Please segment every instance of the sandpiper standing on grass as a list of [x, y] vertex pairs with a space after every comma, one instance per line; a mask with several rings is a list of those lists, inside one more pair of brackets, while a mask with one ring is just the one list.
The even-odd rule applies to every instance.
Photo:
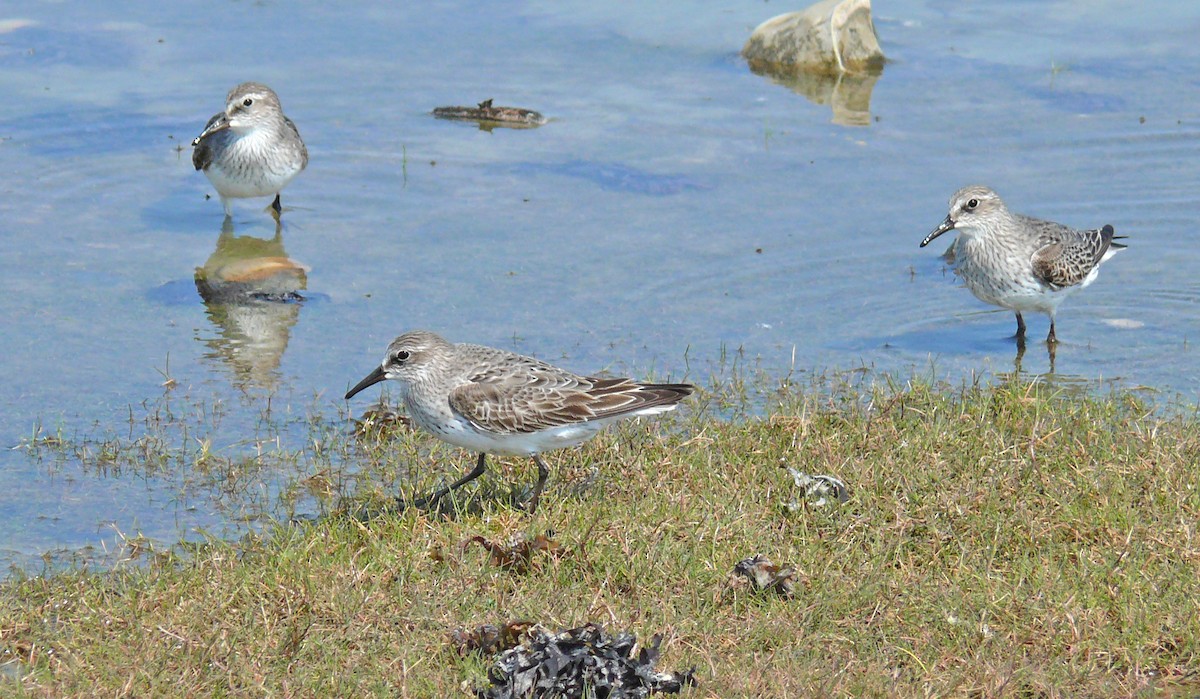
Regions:
[[202, 132], [193, 142], [193, 164], [197, 170], [203, 170], [218, 192], [227, 217], [231, 217], [230, 199], [275, 195], [272, 207], [277, 215], [281, 212], [280, 191], [307, 165], [308, 155], [306, 147], [294, 123], [284, 115], [277, 94], [262, 83], [246, 82], [235, 87], [229, 92], [225, 109], [211, 118]]
[[533, 514], [549, 472], [540, 452], [579, 445], [596, 435], [605, 426], [625, 418], [667, 412], [695, 390], [693, 385], [639, 383], [627, 378], [600, 378], [579, 376], [536, 359], [481, 345], [451, 343], [429, 331], [411, 331], [396, 338], [389, 346], [382, 364], [347, 393], [346, 400], [370, 386], [391, 378], [399, 383], [402, 399], [413, 422], [450, 444], [480, 452], [474, 469], [455, 482], [432, 493], [430, 503], [485, 473], [485, 454], [532, 457], [540, 472], [529, 502], [528, 511]]
[[1038, 311], [1050, 315], [1050, 326], [1047, 343], [1056, 344], [1055, 315], [1058, 305], [1071, 293], [1087, 286], [1096, 278], [1100, 265], [1126, 246], [1113, 241], [1124, 237], [1115, 235], [1111, 224], [1099, 229], [1078, 230], [1053, 222], [1011, 213], [997, 194], [986, 186], [972, 185], [959, 190], [951, 199], [948, 216], [920, 243], [922, 248], [947, 231], [956, 230], [960, 234], [953, 247], [955, 270], [975, 296], [985, 302], [1012, 310], [1016, 313], [1018, 342], [1023, 343], [1026, 328], [1022, 311]]

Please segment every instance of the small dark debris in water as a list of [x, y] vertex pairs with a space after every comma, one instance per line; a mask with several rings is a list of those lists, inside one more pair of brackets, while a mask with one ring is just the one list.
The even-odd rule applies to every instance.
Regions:
[[780, 567], [773, 564], [768, 558], [761, 554], [757, 554], [753, 557], [740, 560], [734, 567], [730, 577], [730, 585], [734, 588], [746, 585], [745, 581], [749, 581], [753, 586], [753, 592], [774, 592], [786, 598], [794, 597], [793, 579], [795, 572], [792, 567]]
[[494, 655], [516, 647], [520, 644], [522, 635], [534, 625], [531, 621], [510, 621], [499, 627], [493, 624], [486, 624], [470, 629], [460, 629], [450, 632], [449, 639], [451, 644], [461, 657], [473, 653], [478, 653], [482, 655]]
[[1140, 124], [1144, 124], [1146, 123], [1146, 119], [1145, 116], [1140, 116], [1139, 118], [1139, 122]]
[[[849, 490], [845, 483], [836, 477], [825, 475], [810, 475], [789, 467], [788, 471], [792, 476], [796, 487], [801, 490], [803, 497], [815, 506], [822, 506], [833, 500], [843, 504], [849, 500]], [[794, 510], [800, 507], [797, 503], [789, 503], [788, 508]]]
[[755, 249], [755, 253], [758, 254], [762, 254], [763, 250], [763, 248], [759, 247]]
[[641, 699], [655, 693], [678, 694], [684, 686], [695, 685], [694, 670], [672, 673], [654, 671], [654, 666], [660, 654], [661, 635], [656, 635], [635, 654], [636, 638], [633, 633], [623, 632], [610, 636], [594, 623], [552, 634], [539, 625], [527, 630], [525, 643], [501, 653], [487, 675], [492, 686], [476, 690], [478, 699], [581, 699], [585, 697], [606, 697], [610, 699]]
[[566, 549], [552, 538], [554, 532], [550, 531], [543, 535], [538, 535], [530, 540], [524, 533], [519, 533], [511, 538], [509, 542], [503, 544], [490, 541], [481, 536], [474, 536], [462, 543], [464, 549], [476, 542], [488, 552], [494, 565], [523, 572], [530, 568], [535, 554], [543, 552], [555, 559], [561, 558], [566, 553]]
[[431, 113], [436, 117], [444, 119], [474, 121], [481, 122], [481, 128], [498, 125], [516, 128], [531, 128], [546, 124], [546, 118], [538, 112], [522, 108], [502, 106], [493, 106], [493, 99], [488, 99], [473, 107], [457, 106], [441, 107], [435, 108]]

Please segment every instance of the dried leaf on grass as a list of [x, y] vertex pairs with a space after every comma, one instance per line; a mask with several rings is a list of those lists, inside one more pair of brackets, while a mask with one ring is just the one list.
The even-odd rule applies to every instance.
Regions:
[[729, 580], [730, 588], [734, 590], [751, 584], [753, 592], [774, 592], [786, 598], [794, 597], [793, 578], [796, 572], [793, 567], [781, 567], [774, 564], [764, 555], [758, 554], [752, 557], [744, 559], [735, 564]]
[[537, 553], [544, 552], [554, 559], [562, 558], [567, 550], [552, 538], [554, 532], [548, 532], [544, 535], [538, 535], [531, 539], [522, 533], [515, 534], [507, 543], [500, 544], [477, 535], [466, 540], [463, 544], [463, 549], [476, 542], [489, 552], [492, 562], [501, 567], [509, 568], [519, 571], [525, 571], [529, 569]]
[[486, 624], [470, 629], [457, 629], [449, 634], [450, 643], [460, 655], [464, 656], [476, 652], [485, 655], [493, 655], [518, 646], [523, 633], [533, 626], [533, 622], [515, 620], [506, 623], [499, 627], [493, 624]]

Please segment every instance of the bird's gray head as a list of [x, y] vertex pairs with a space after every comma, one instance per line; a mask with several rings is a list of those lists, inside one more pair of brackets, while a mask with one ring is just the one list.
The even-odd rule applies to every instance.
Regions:
[[972, 228], [997, 213], [1006, 211], [1004, 204], [998, 195], [988, 187], [980, 185], [972, 185], [961, 189], [952, 196], [949, 203], [949, 213], [940, 225], [936, 228], [921, 242], [920, 247], [924, 247], [937, 237], [950, 230]]
[[380, 366], [351, 389], [344, 397], [348, 400], [363, 389], [386, 380], [396, 380], [406, 385], [428, 379], [437, 369], [438, 359], [449, 354], [455, 346], [432, 332], [418, 330], [405, 333], [391, 342]]
[[282, 118], [282, 109], [277, 94], [266, 85], [254, 82], [247, 82], [237, 86], [228, 93], [225, 111], [229, 126], [234, 131], [242, 133]]

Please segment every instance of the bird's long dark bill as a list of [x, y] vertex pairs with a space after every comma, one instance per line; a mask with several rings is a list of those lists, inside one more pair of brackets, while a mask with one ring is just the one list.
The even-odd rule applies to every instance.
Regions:
[[197, 145], [206, 137], [215, 132], [231, 128], [230, 122], [226, 119], [219, 119], [210, 125], [198, 136], [193, 141], [193, 146]]
[[371, 386], [386, 380], [386, 374], [381, 365], [346, 393], [345, 398], [347, 400], [351, 399], [354, 395]]
[[920, 247], [922, 248], [926, 246], [935, 239], [944, 233], [955, 228], [955, 224], [948, 215], [940, 225], [934, 230], [921, 242]]

